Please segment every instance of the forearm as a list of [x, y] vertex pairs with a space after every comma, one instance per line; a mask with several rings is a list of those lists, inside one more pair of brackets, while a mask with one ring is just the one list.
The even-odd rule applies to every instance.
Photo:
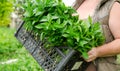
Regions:
[[98, 47], [97, 46], [98, 57], [102, 57], [111, 56], [118, 54], [120, 54], [120, 39], [115, 39], [115, 40], [111, 42]]

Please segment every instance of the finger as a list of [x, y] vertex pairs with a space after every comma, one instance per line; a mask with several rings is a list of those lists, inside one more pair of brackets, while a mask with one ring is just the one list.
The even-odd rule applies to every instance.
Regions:
[[86, 61], [88, 62], [92, 61], [96, 59], [96, 56], [92, 55], [90, 55]]
[[92, 57], [90, 58], [85, 61], [90, 62], [96, 59], [93, 57]]
[[88, 55], [92, 55], [92, 51], [90, 51], [89, 50]]
[[96, 48], [92, 48], [89, 52], [88, 50], [88, 55], [92, 55], [96, 50]]
[[90, 59], [85, 61], [90, 62], [94, 60], [92, 59]]
[[88, 51], [89, 56], [90, 55], [94, 53], [94, 49], [90, 49], [92, 50]]

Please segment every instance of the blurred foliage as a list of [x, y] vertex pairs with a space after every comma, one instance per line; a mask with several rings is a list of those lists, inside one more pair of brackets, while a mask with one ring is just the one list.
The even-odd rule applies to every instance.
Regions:
[[[25, 48], [21, 46], [14, 36], [15, 30], [13, 29], [8, 28], [4, 27], [0, 27], [0, 71], [43, 71], [39, 65], [28, 52]], [[5, 63], [8, 62], [9, 60], [13, 60], [11, 59], [16, 59], [17, 61], [10, 63]]]
[[[43, 71], [41, 67], [39, 65], [34, 59], [26, 50], [24, 47], [22, 48], [20, 48], [16, 49], [16, 51], [12, 53], [5, 54], [4, 52], [4, 54], [0, 54], [0, 71]], [[18, 60], [17, 61], [9, 63], [4, 63], [9, 61], [10, 60], [11, 60], [14, 59]]]
[[14, 34], [14, 30], [12, 29], [11, 29], [4, 27], [0, 27], [0, 53], [8, 53], [13, 52], [17, 49], [22, 47], [21, 46], [14, 36], [13, 32]]
[[13, 0], [0, 0], [0, 26], [8, 26], [10, 24], [11, 20], [10, 16], [12, 11], [13, 11]]

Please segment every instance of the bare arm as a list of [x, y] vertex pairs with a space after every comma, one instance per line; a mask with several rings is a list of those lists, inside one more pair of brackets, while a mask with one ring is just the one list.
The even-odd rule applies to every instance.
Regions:
[[88, 52], [89, 57], [88, 60], [85, 60], [89, 62], [92, 61], [98, 57], [102, 57], [111, 56], [118, 54], [120, 54], [120, 4], [116, 2], [115, 2], [112, 8], [110, 13], [109, 24], [110, 29], [115, 39], [116, 40], [114, 40], [111, 42], [107, 44], [105, 44], [96, 48], [94, 48]]

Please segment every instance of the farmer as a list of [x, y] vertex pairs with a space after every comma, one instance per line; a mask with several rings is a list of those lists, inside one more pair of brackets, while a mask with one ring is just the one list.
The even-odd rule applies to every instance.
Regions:
[[117, 63], [116, 65], [116, 55], [120, 53], [120, 5], [119, 1], [115, 0], [76, 0], [76, 2], [75, 2], [73, 7], [76, 9], [79, 16], [79, 18], [84, 20], [89, 16], [91, 16], [93, 20], [93, 22], [100, 22], [106, 39], [106, 43], [104, 45], [96, 47], [96, 48], [91, 49], [88, 53], [89, 56], [87, 60], [85, 60], [87, 63], [85, 70], [79, 70], [82, 71], [117, 71], [118, 67], [119, 69], [120, 67]]

